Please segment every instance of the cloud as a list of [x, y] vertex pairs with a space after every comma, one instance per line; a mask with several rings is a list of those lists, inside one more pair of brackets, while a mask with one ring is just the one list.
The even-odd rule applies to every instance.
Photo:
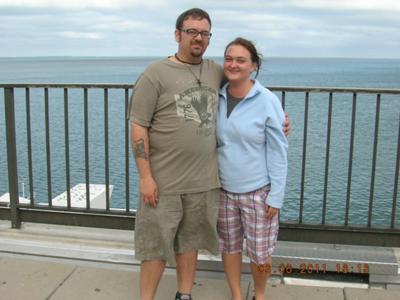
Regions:
[[400, 11], [400, 2], [397, 0], [339, 0], [308, 0], [304, 1], [298, 0], [289, 0], [287, 1], [282, 1], [282, 3], [286, 2], [287, 4], [299, 7], [328, 10], [343, 10], [374, 11]]
[[36, 8], [43, 8], [50, 9], [48, 8], [71, 9], [121, 9], [131, 7], [158, 7], [166, 5], [168, 1], [160, 0], [153, 0], [149, 1], [143, 0], [66, 0], [68, 1], [59, 0], [0, 0], [0, 6], [11, 7]]
[[101, 33], [97, 32], [80, 32], [67, 31], [59, 33], [60, 36], [68, 38], [79, 39], [93, 39], [95, 40], [104, 38], [103, 37], [103, 35]]
[[108, 17], [104, 17], [97, 20], [96, 19], [96, 23], [89, 26], [94, 30], [98, 31], [123, 32], [130, 32], [134, 30], [143, 30], [149, 27], [150, 25], [149, 23], [138, 21], [133, 21], [129, 20], [116, 16], [110, 16]]
[[[49, 55], [91, 55], [99, 55], [100, 50], [107, 55], [167, 55], [176, 52], [176, 44], [173, 36], [175, 21], [179, 13], [191, 7], [200, 6], [209, 12], [213, 22], [213, 35], [207, 55], [221, 55], [226, 44], [238, 35], [254, 40], [261, 49], [270, 55], [301, 56], [336, 56], [360, 56], [360, 50], [368, 49], [369, 53], [381, 53], [381, 57], [400, 57], [398, 46], [394, 41], [400, 40], [400, 22], [399, 13], [400, 1], [383, 0], [379, 1], [365, 0], [302, 0], [239, 0], [204, 0], [200, 3], [188, 0], [132, 0], [71, 0], [67, 1], [33, 0], [0, 0], [0, 34], [3, 42], [0, 48], [0, 56], [16, 55], [21, 47], [30, 50], [32, 54], [45, 52]], [[28, 47], [23, 44], [33, 45]]]

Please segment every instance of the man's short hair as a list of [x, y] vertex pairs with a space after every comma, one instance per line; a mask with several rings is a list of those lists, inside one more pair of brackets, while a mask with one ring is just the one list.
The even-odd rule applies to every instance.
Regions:
[[206, 19], [209, 23], [211, 28], [211, 20], [209, 14], [205, 11], [199, 8], [193, 8], [188, 10], [187, 10], [180, 15], [179, 16], [176, 21], [176, 29], [180, 30], [181, 28], [182, 30], [183, 23], [186, 19], [191, 18], [189, 17], [196, 19]]

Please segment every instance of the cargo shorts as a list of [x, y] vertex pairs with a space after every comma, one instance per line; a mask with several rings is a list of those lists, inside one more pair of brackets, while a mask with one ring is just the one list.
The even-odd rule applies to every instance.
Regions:
[[157, 207], [154, 208], [140, 201], [137, 212], [135, 227], [135, 258], [141, 261], [148, 260], [166, 260], [171, 267], [176, 265], [175, 255], [181, 253], [204, 249], [215, 255], [218, 255], [219, 246], [217, 230], [217, 224], [220, 189], [215, 189], [204, 192], [173, 195], [160, 195]]

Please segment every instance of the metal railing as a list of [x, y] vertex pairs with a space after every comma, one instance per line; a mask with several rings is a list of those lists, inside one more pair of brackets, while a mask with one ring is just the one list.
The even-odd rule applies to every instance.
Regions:
[[[8, 177], [10, 205], [0, 206], [0, 219], [11, 220], [12, 228], [19, 228], [22, 222], [32, 222], [125, 229], [134, 230], [135, 210], [131, 209], [130, 183], [132, 179], [130, 175], [130, 166], [134, 163], [130, 159], [129, 120], [123, 117], [127, 115], [129, 103], [129, 96], [132, 86], [121, 84], [0, 84], [0, 89], [4, 89], [4, 100]], [[279, 238], [282, 240], [377, 245], [384, 246], [400, 246], [400, 230], [397, 218], [397, 198], [400, 158], [400, 121], [397, 112], [396, 136], [397, 144], [395, 156], [394, 177], [390, 179], [393, 183], [390, 226], [375, 226], [372, 221], [374, 206], [375, 183], [377, 163], [379, 131], [382, 96], [400, 95], [400, 89], [331, 88], [325, 87], [271, 87], [270, 89], [281, 96], [282, 106], [286, 107], [288, 96], [295, 94], [304, 95], [304, 107], [302, 133], [302, 145], [298, 216], [294, 221], [281, 221]], [[362, 183], [370, 187], [367, 221], [365, 226], [353, 225], [349, 222], [353, 176], [353, 160], [355, 141], [357, 100], [360, 94], [374, 95], [376, 102], [373, 141], [371, 176]], [[347, 183], [344, 189], [346, 197], [343, 223], [333, 224], [327, 221], [328, 192], [332, 138], [332, 125], [334, 98], [338, 94], [347, 94], [352, 96], [350, 138], [347, 171]], [[305, 190], [308, 184], [306, 175], [310, 116], [310, 96], [316, 94], [328, 97], [328, 110], [326, 120], [326, 135], [323, 177], [323, 189], [321, 214], [319, 222], [308, 222], [304, 217]], [[123, 101], [125, 109], [119, 113], [124, 123], [125, 191], [124, 207], [120, 209], [113, 209], [110, 204], [109, 119], [109, 93], [110, 89], [122, 91], [123, 97], [116, 101]], [[90, 198], [89, 103], [89, 94], [91, 90], [102, 91], [104, 131], [104, 174], [106, 205], [105, 209], [91, 208]], [[78, 208], [71, 205], [70, 130], [69, 92], [72, 88], [83, 92], [82, 104], [84, 135], [84, 164], [86, 189], [86, 207]], [[52, 166], [52, 147], [50, 131], [49, 89], [63, 91], [65, 166], [65, 189], [67, 193], [67, 205], [63, 207], [53, 205]], [[35, 198], [32, 149], [31, 108], [31, 90], [43, 90], [44, 99], [47, 188], [47, 205], [38, 204]], [[17, 143], [15, 111], [15, 90], [25, 90], [26, 134], [30, 203], [26, 204], [19, 203], [19, 194]]]

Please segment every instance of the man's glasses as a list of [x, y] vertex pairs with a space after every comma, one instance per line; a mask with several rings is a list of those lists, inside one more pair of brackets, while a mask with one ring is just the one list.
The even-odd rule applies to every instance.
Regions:
[[180, 29], [180, 31], [187, 33], [189, 35], [194, 38], [198, 36], [200, 34], [202, 38], [207, 38], [207, 39], [211, 38], [212, 34], [211, 32], [205, 31], [199, 31], [195, 29]]

